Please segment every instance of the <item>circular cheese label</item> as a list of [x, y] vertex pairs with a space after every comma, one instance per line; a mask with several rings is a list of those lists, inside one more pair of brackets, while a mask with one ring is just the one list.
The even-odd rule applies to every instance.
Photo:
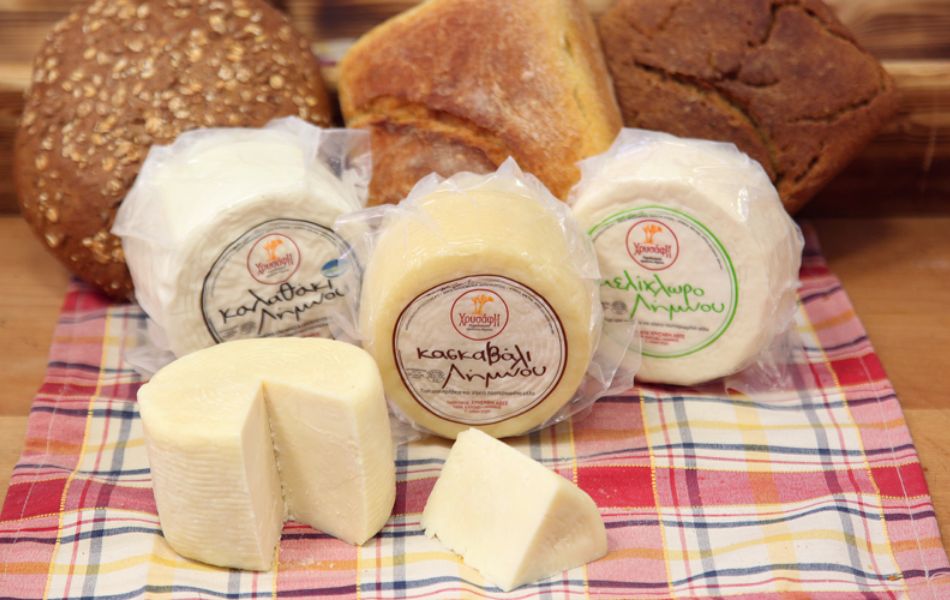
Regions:
[[606, 322], [637, 319], [643, 344], [643, 355], [656, 358], [672, 358], [686, 356], [707, 347], [721, 337], [732, 323], [738, 305], [738, 280], [730, 256], [721, 242], [708, 227], [686, 212], [665, 207], [652, 205], [638, 207], [612, 214], [588, 230], [597, 251], [602, 273], [601, 298]]
[[257, 224], [227, 245], [212, 265], [203, 282], [200, 307], [208, 331], [216, 342], [249, 337], [298, 336], [330, 337], [329, 316], [333, 311], [343, 310], [344, 296], [354, 289], [352, 280], [358, 277], [359, 265], [346, 265], [340, 256], [348, 249], [347, 244], [329, 228], [309, 221], [294, 219], [275, 219]]
[[546, 399], [560, 382], [567, 361], [568, 349], [563, 327], [556, 313], [544, 298], [528, 287], [512, 279], [495, 275], [473, 275], [442, 283], [423, 292], [404, 308], [395, 325], [392, 343], [398, 371], [405, 386], [419, 404], [437, 416], [460, 424], [483, 425], [497, 423], [526, 412]]

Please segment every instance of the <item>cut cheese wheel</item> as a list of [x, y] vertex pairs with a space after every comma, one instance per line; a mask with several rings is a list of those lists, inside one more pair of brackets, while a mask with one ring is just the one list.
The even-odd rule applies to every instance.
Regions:
[[283, 338], [239, 340], [208, 348], [178, 359], [158, 372], [137, 394], [144, 427], [157, 507], [165, 539], [181, 555], [218, 566], [260, 570], [270, 569], [284, 520], [294, 518], [350, 543], [361, 544], [374, 535], [389, 518], [395, 497], [395, 475], [389, 422], [379, 373], [369, 354], [354, 346], [326, 339]]
[[473, 429], [459, 434], [425, 507], [421, 523], [428, 537], [436, 536], [445, 545], [462, 556], [464, 562], [481, 572], [484, 577], [506, 591], [600, 558], [607, 553], [606, 530], [596, 505], [586, 493], [572, 483], [502, 442]]
[[355, 187], [340, 180], [316, 159], [317, 147], [327, 136], [341, 136], [340, 132], [326, 132], [293, 118], [272, 123], [267, 129], [230, 129], [200, 130], [183, 134], [172, 146], [152, 148], [133, 189], [119, 209], [113, 230], [121, 239], [139, 303], [160, 328], [171, 351], [178, 356], [220, 342], [239, 338], [278, 336], [330, 336], [331, 312], [341, 309], [343, 295], [358, 288], [359, 269], [338, 260], [348, 246], [331, 228], [336, 217], [361, 207]]
[[[592, 251], [566, 210], [558, 214], [556, 200], [542, 201], [534, 189], [521, 185], [501, 185], [496, 177], [465, 174], [399, 205], [385, 222], [365, 271], [360, 312], [360, 327], [365, 346], [378, 362], [387, 394], [399, 411], [419, 427], [449, 438], [472, 426], [498, 437], [520, 434], [541, 425], [567, 403], [577, 389], [590, 362], [601, 324], [595, 309], [596, 279], [585, 279], [574, 253], [589, 252], [591, 265], [596, 264]], [[579, 252], [570, 241], [574, 231], [582, 244]]]
[[730, 144], [683, 139], [661, 133], [625, 130], [609, 152], [582, 164], [583, 178], [572, 199], [574, 214], [593, 239], [602, 273], [601, 298], [606, 323], [635, 319], [640, 327], [643, 357], [638, 379], [674, 384], [693, 384], [729, 375], [749, 366], [792, 321], [802, 249], [801, 233], [785, 211], [764, 169]]

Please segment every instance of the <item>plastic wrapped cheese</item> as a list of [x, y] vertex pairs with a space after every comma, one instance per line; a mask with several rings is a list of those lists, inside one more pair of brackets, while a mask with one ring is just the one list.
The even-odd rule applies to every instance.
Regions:
[[[492, 175], [459, 174], [445, 181], [433, 175], [421, 181], [399, 206], [371, 209], [363, 219], [376, 219], [380, 230], [364, 273], [358, 328], [364, 345], [379, 363], [388, 398], [400, 414], [420, 429], [451, 438], [472, 426], [499, 438], [524, 433], [556, 418], [578, 389], [591, 362], [600, 332], [601, 317], [597, 294], [598, 271], [592, 246], [574, 222], [567, 207], [552, 197], [537, 180], [523, 174], [511, 160]], [[342, 232], [349, 223], [336, 223]]]
[[793, 317], [803, 241], [799, 229], [783, 209], [778, 195], [761, 166], [730, 144], [679, 138], [667, 134], [625, 129], [607, 153], [581, 162], [582, 179], [570, 197], [574, 214], [595, 243], [602, 273], [601, 296], [606, 322], [637, 320], [643, 345], [639, 379], [674, 384], [694, 384], [733, 374], [756, 362], [768, 346], [789, 327]]
[[369, 175], [368, 140], [363, 132], [320, 129], [295, 118], [276, 120], [263, 129], [214, 129], [186, 132], [170, 146], [152, 148], [131, 191], [119, 209], [112, 231], [121, 237], [137, 300], [156, 326], [156, 342], [179, 356], [215, 343], [240, 338], [278, 336], [330, 336], [331, 314], [342, 306], [342, 296], [358, 291], [359, 268], [339, 260], [347, 245], [331, 228], [337, 216], [361, 208]]

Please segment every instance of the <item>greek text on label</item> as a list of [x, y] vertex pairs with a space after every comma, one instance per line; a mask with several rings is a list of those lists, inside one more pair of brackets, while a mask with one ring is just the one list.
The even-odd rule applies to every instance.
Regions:
[[[480, 379], [484, 382], [484, 388], [489, 388], [491, 381], [501, 379], [517, 377], [541, 377], [548, 371], [546, 366], [537, 367], [531, 364], [532, 358], [530, 350], [525, 351], [516, 343], [513, 350], [500, 348], [488, 341], [482, 349], [475, 351], [470, 351], [454, 348], [438, 349], [416, 348], [417, 360], [450, 360], [449, 372], [440, 388], [445, 389], [454, 376], [469, 382]], [[508, 363], [507, 367], [502, 365], [503, 369], [490, 370], [483, 373], [475, 373], [470, 369], [464, 374], [457, 364], [463, 361], [480, 361], [491, 367], [499, 363]]]
[[[308, 285], [295, 285], [289, 282], [285, 282], [278, 287], [277, 292], [267, 298], [262, 296], [252, 289], [247, 289], [247, 293], [253, 299], [252, 303], [240, 305], [235, 308], [229, 307], [218, 309], [223, 325], [227, 324], [229, 319], [238, 318], [261, 311], [257, 333], [258, 335], [262, 333], [266, 324], [270, 320], [282, 320], [287, 316], [293, 316], [297, 322], [301, 321], [301, 316], [311, 309], [345, 295], [343, 291], [335, 287], [332, 279], [326, 279], [322, 282], [315, 282]], [[308, 298], [304, 301], [287, 308], [274, 309], [275, 305], [291, 301], [298, 298]]]
[[[676, 314], [694, 312], [704, 312], [723, 313], [726, 309], [725, 303], [706, 303], [695, 300], [705, 296], [705, 288], [687, 283], [683, 283], [676, 285], [668, 285], [661, 278], [659, 274], [654, 274], [652, 278], [645, 279], [638, 275], [634, 277], [625, 269], [622, 276], [616, 277], [602, 281], [602, 286], [621, 291], [632, 291], [636, 293], [636, 298], [633, 306], [629, 314], [630, 319], [634, 317], [641, 305], [652, 313], [667, 313], [671, 322]], [[681, 300], [681, 302], [671, 302], [666, 304], [655, 301], [661, 296], [673, 300]]]

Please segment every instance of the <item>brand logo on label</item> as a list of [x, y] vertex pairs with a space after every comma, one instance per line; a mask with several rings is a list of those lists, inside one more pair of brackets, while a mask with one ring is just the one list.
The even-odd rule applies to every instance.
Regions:
[[639, 265], [646, 269], [656, 271], [665, 269], [674, 264], [678, 257], [679, 251], [679, 241], [672, 229], [661, 221], [653, 219], [646, 219], [635, 222], [629, 229], [626, 236], [626, 246], [629, 256]]
[[299, 268], [301, 256], [299, 248], [295, 242], [288, 236], [278, 233], [271, 233], [260, 238], [253, 243], [247, 256], [247, 270], [256, 281], [266, 284], [279, 284], [287, 281]]
[[482, 288], [474, 288], [467, 291], [457, 297], [451, 306], [450, 317], [453, 326], [458, 333], [467, 339], [480, 341], [493, 338], [502, 332], [508, 324], [509, 316], [508, 306], [504, 299], [497, 293], [491, 290]]

